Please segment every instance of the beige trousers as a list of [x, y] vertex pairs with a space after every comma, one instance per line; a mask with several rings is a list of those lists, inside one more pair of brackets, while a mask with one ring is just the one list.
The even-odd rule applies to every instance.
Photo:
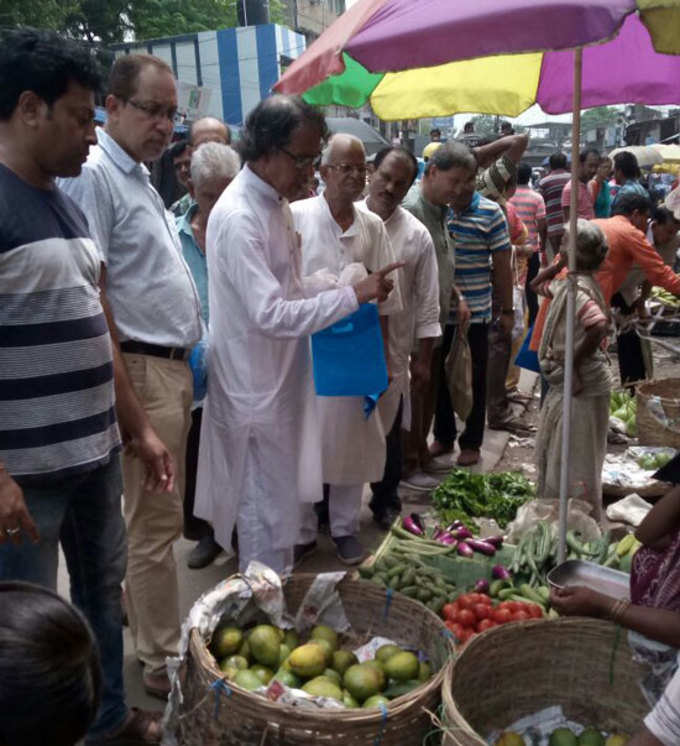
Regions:
[[171, 453], [175, 464], [175, 487], [171, 493], [149, 493], [144, 490], [145, 469], [141, 460], [127, 452], [123, 458], [124, 493], [124, 511], [128, 532], [128, 561], [126, 584], [129, 621], [137, 656], [144, 665], [147, 673], [156, 673], [165, 669], [165, 657], [177, 655], [180, 631], [177, 570], [173, 552], [173, 544], [181, 534], [183, 519], [184, 463], [193, 391], [191, 374], [187, 363], [146, 355], [124, 354], [132, 383], [155, 431]]

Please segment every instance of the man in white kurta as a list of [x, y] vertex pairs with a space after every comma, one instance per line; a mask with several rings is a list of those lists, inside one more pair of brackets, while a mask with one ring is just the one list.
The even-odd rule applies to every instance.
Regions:
[[417, 175], [418, 165], [412, 154], [399, 146], [378, 152], [367, 199], [356, 206], [361, 210], [371, 211], [383, 219], [395, 258], [405, 264], [397, 275], [403, 310], [390, 316], [388, 341], [392, 378], [388, 391], [381, 397], [378, 407], [387, 436], [386, 463], [382, 479], [371, 484], [373, 495], [369, 505], [378, 524], [388, 530], [402, 508], [397, 492], [402, 468], [402, 427], [409, 431], [411, 422], [410, 381], [409, 370], [412, 351], [417, 344], [419, 355], [410, 367], [414, 386], [425, 388], [429, 381], [433, 343], [441, 334], [439, 319], [439, 286], [437, 260], [434, 244], [427, 227], [400, 205]]
[[[293, 203], [292, 210], [297, 231], [301, 234], [303, 271], [306, 276], [324, 269], [339, 278], [349, 265], [358, 264], [369, 273], [393, 260], [393, 254], [382, 220], [372, 213], [358, 210], [353, 202], [362, 192], [365, 182], [365, 153], [360, 140], [346, 135], [335, 135], [325, 150], [320, 170], [327, 187], [322, 195]], [[329, 519], [331, 535], [336, 545], [338, 558], [346, 564], [355, 564], [363, 559], [364, 551], [358, 539], [360, 506], [364, 483], [382, 479], [385, 462], [385, 437], [381, 419], [376, 411], [366, 419], [362, 397], [318, 397], [317, 402], [321, 423], [321, 447], [324, 483], [329, 484]], [[298, 561], [316, 546], [317, 518], [311, 505], [304, 503], [297, 557]], [[395, 290], [378, 308], [382, 318], [402, 309], [397, 283]]]
[[219, 199], [210, 216], [207, 228], [207, 251], [211, 321], [208, 366], [208, 391], [203, 415], [195, 507], [195, 514], [213, 523], [217, 542], [229, 547], [234, 523], [239, 531], [239, 566], [243, 572], [251, 560], [258, 559], [281, 573], [290, 569], [299, 525], [300, 501], [316, 501], [322, 485], [318, 427], [311, 377], [309, 335], [357, 310], [359, 302], [386, 297], [392, 285], [382, 272], [352, 287], [335, 288], [309, 298], [300, 271], [300, 241], [294, 229], [287, 197], [295, 193], [299, 181], [310, 177], [326, 125], [318, 112], [295, 97], [273, 96], [261, 102], [250, 114], [242, 137], [245, 165]]

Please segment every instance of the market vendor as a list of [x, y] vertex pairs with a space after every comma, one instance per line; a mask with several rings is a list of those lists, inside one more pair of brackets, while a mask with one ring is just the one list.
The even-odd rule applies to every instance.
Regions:
[[562, 421], [565, 367], [566, 302], [568, 283], [576, 282], [576, 314], [574, 336], [575, 341], [572, 400], [573, 404], [571, 443], [572, 463], [570, 468], [568, 494], [581, 497], [591, 503], [595, 520], [600, 520], [602, 509], [601, 473], [606, 450], [611, 378], [605, 347], [609, 325], [608, 308], [595, 276], [607, 252], [607, 243], [601, 230], [591, 222], [579, 218], [577, 225], [576, 248], [576, 271], [570, 274], [572, 279], [555, 279], [551, 285], [552, 301], [546, 318], [539, 353], [540, 370], [550, 387], [542, 408], [536, 442], [536, 457], [538, 469], [537, 497], [554, 499], [559, 495], [562, 440]]
[[[551, 605], [562, 615], [588, 616], [609, 619], [629, 630], [629, 643], [638, 658], [653, 665], [653, 673], [643, 681], [643, 688], [649, 701], [658, 701], [677, 668], [677, 658], [680, 645], [680, 485], [676, 484], [649, 512], [634, 534], [644, 545], [634, 554], [630, 579], [630, 600], [618, 599], [582, 586], [569, 587], [551, 592]], [[680, 453], [659, 472], [676, 473], [680, 470]], [[677, 744], [678, 740], [660, 741]], [[640, 745], [650, 743], [655, 741], [640, 741]]]

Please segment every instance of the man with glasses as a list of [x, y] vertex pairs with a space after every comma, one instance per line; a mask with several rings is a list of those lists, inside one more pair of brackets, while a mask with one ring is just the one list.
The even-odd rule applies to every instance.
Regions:
[[[302, 264], [305, 275], [324, 270], [338, 278], [352, 265], [369, 274], [395, 259], [382, 219], [372, 212], [357, 210], [354, 203], [362, 194], [366, 178], [365, 150], [360, 140], [347, 134], [338, 134], [331, 139], [322, 156], [320, 171], [326, 186], [322, 195], [293, 203], [292, 208], [296, 228], [302, 236]], [[317, 408], [320, 414], [322, 433], [320, 442], [324, 483], [328, 485], [329, 520], [330, 530], [340, 561], [346, 564], [357, 564], [364, 558], [364, 550], [357, 537], [363, 487], [366, 482], [379, 482], [383, 477], [386, 455], [385, 433], [378, 413], [365, 418], [362, 397], [318, 397]], [[299, 562], [316, 548], [317, 518], [311, 504], [303, 506], [301, 531], [295, 559]], [[395, 283], [395, 292], [379, 306], [388, 361], [388, 315], [402, 310], [399, 286]]]
[[300, 503], [318, 501], [322, 486], [319, 434], [311, 374], [310, 335], [340, 320], [374, 297], [384, 301], [393, 284], [385, 275], [396, 266], [386, 267], [352, 286], [324, 290], [300, 272], [300, 239], [293, 224], [289, 201], [299, 190], [299, 183], [310, 179], [327, 129], [323, 115], [297, 97], [272, 96], [260, 102], [248, 116], [239, 145], [245, 165], [218, 199], [207, 226], [208, 291], [210, 302], [208, 393], [203, 413], [194, 514], [213, 523], [217, 543], [229, 547], [234, 524], [239, 532], [239, 568], [244, 571], [252, 559], [261, 561], [280, 573], [291, 570], [294, 544], [299, 531]]
[[117, 59], [110, 73], [106, 127], [97, 131], [97, 146], [93, 147], [79, 177], [63, 181], [63, 187], [76, 201], [87, 216], [92, 235], [107, 264], [106, 286], [130, 378], [152, 425], [171, 453], [177, 474], [173, 491], [145, 490], [143, 463], [129, 451], [123, 457], [125, 515], [128, 531], [128, 563], [126, 579], [128, 614], [137, 656], [144, 666], [143, 681], [147, 693], [165, 699], [170, 688], [164, 659], [177, 653], [180, 628], [177, 575], [172, 546], [182, 530], [183, 512], [184, 462], [192, 399], [192, 376], [187, 361], [191, 350], [201, 337], [200, 300], [191, 273], [183, 257], [176, 225], [150, 181], [145, 162], [157, 159], [171, 139], [178, 97], [172, 72], [162, 60], [146, 55], [126, 55]]

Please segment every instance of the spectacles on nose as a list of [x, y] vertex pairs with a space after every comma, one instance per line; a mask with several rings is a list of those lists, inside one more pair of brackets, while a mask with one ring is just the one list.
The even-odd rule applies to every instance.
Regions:
[[306, 169], [310, 166], [316, 166], [319, 156], [318, 154], [314, 155], [297, 155], [290, 152], [286, 149], [282, 147], [277, 148], [294, 161], [294, 165], [296, 169], [302, 170]]
[[161, 104], [149, 102], [139, 102], [129, 98], [126, 102], [136, 109], [142, 112], [149, 118], [155, 120], [164, 120], [166, 119], [174, 123], [177, 112], [177, 107], [167, 107]]
[[351, 164], [344, 162], [337, 164], [325, 164], [330, 168], [338, 170], [341, 174], [345, 175], [349, 175], [351, 173], [355, 173], [359, 176], [365, 176], [367, 170], [365, 165], [359, 165]]

